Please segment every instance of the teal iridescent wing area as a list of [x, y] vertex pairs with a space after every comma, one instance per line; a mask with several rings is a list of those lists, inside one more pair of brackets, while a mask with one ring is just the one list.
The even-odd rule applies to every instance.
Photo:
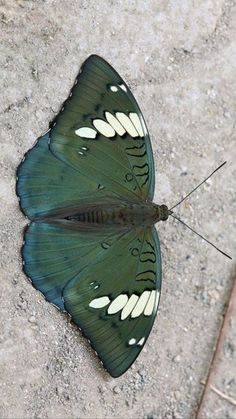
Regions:
[[88, 230], [82, 226], [78, 229], [73, 222], [66, 222], [62, 220], [53, 223], [45, 222], [32, 222], [26, 230], [22, 252], [24, 263], [23, 267], [26, 274], [31, 280], [35, 288], [42, 292], [47, 300], [60, 308], [64, 310], [63, 290], [66, 284], [74, 278], [78, 278], [83, 269], [92, 265], [96, 259], [105, 255], [103, 244], [110, 240], [115, 241], [120, 234], [113, 231], [108, 232]]
[[104, 257], [99, 258], [82, 271], [77, 278], [72, 279], [66, 286], [63, 293], [65, 308], [71, 315], [73, 320], [82, 330], [84, 334], [90, 341], [109, 373], [114, 377], [122, 375], [136, 359], [147, 339], [152, 327], [158, 307], [161, 285], [161, 265], [159, 241], [154, 227], [146, 230], [132, 231], [121, 236], [104, 251]]
[[[41, 216], [59, 209], [68, 208], [83, 203], [109, 202], [113, 200], [126, 200], [139, 201], [153, 198], [154, 184], [154, 167], [152, 151], [149, 137], [145, 123], [137, 104], [128, 87], [111, 66], [98, 56], [91, 56], [84, 64], [69, 98], [65, 102], [61, 111], [52, 124], [52, 128], [43, 137], [39, 138], [35, 146], [27, 153], [23, 162], [18, 169], [17, 193], [20, 198], [22, 210], [30, 218]], [[98, 125], [103, 121], [101, 130], [107, 134], [103, 136], [93, 124], [96, 120]], [[96, 138], [89, 138], [91, 131], [86, 133], [86, 128], [92, 130], [96, 134]], [[86, 134], [88, 138], [77, 135], [78, 131]], [[115, 135], [108, 138], [109, 130]]]
[[142, 114], [133, 96], [128, 87], [115, 70], [104, 60], [92, 54], [84, 63], [70, 95], [52, 124], [50, 147], [51, 151], [60, 159], [74, 168], [89, 179], [96, 178], [105, 189], [108, 195], [116, 193], [118, 197], [135, 200], [146, 199], [152, 200], [154, 191], [154, 164], [150, 140]]
[[45, 135], [39, 138], [35, 146], [30, 150], [26, 154], [23, 161], [18, 168], [17, 173], [17, 183], [16, 188], [20, 203], [21, 208], [25, 215], [31, 219], [46, 217], [59, 211], [63, 212], [76, 207], [85, 203], [107, 201], [111, 202], [117, 198], [116, 194], [111, 194], [106, 197], [103, 189], [96, 178], [86, 176], [54, 156], [49, 149], [50, 130]]
[[102, 229], [98, 231], [78, 229], [59, 220], [57, 224], [39, 222], [33, 222], [26, 231], [23, 252], [25, 273], [31, 277], [33, 285], [44, 294], [47, 300], [65, 310], [72, 316], [72, 320], [81, 328], [84, 334], [90, 341], [108, 371], [112, 376], [116, 377], [124, 373], [134, 361], [144, 345], [152, 327], [156, 314], [161, 286], [161, 264], [159, 242], [155, 228], [141, 229], [134, 229], [129, 232]]

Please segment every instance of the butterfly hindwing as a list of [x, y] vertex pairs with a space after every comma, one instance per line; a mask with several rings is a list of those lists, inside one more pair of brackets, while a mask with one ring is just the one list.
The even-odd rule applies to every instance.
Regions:
[[109, 245], [109, 239], [106, 244], [106, 253], [87, 267], [75, 278], [68, 282], [63, 291], [63, 296], [66, 310], [71, 314], [73, 320], [82, 330], [86, 337], [88, 337], [102, 362], [111, 375], [116, 377], [124, 373], [134, 361], [143, 347], [151, 330], [156, 313], [159, 299], [161, 284], [161, 262], [159, 242], [155, 227], [144, 230], [133, 230], [121, 236], [115, 241]]
[[97, 231], [82, 229], [75, 229], [73, 225], [63, 222], [53, 223], [39, 222], [32, 222], [25, 233], [25, 241], [23, 249], [24, 265], [24, 271], [31, 279], [34, 286], [44, 294], [47, 300], [69, 313], [74, 321], [82, 330], [84, 334], [90, 341], [109, 373], [115, 377], [124, 373], [134, 361], [142, 349], [151, 330], [157, 309], [161, 287], [161, 257], [158, 237], [155, 228], [132, 230], [128, 232], [109, 229]]
[[47, 300], [62, 309], [64, 309], [64, 305], [62, 291], [66, 284], [73, 278], [77, 278], [83, 269], [92, 265], [97, 258], [105, 257], [104, 243], [108, 240], [112, 242], [118, 238], [121, 233], [117, 231], [98, 231], [88, 230], [82, 226], [78, 229], [73, 223], [60, 221], [53, 223], [43, 222], [32, 222], [25, 231], [24, 242], [22, 252], [24, 263], [24, 271], [31, 280], [34, 287], [41, 291]]
[[73, 167], [88, 178], [96, 178], [108, 194], [116, 193], [118, 197], [130, 199], [152, 199], [154, 190], [154, 166], [151, 145], [145, 122], [138, 106], [131, 92], [126, 84], [112, 67], [105, 60], [92, 54], [84, 63], [69, 97], [63, 106], [59, 114], [52, 124], [52, 129], [50, 135], [50, 149], [57, 157]]

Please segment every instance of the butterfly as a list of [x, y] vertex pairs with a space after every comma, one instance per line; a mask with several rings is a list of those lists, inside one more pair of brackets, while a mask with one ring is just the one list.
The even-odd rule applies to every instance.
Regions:
[[48, 301], [69, 314], [74, 322], [88, 339], [108, 372], [114, 377], [122, 375], [136, 359], [148, 338], [158, 309], [161, 287], [161, 255], [159, 239], [154, 225], [157, 221], [168, 219], [169, 211], [165, 205], [157, 205], [152, 202], [154, 193], [154, 163], [150, 139], [144, 119], [136, 101], [127, 85], [115, 70], [101, 57], [92, 54], [83, 64], [68, 98], [46, 132], [26, 154], [17, 171], [17, 192], [21, 209], [30, 221], [25, 231], [22, 252], [24, 273], [31, 279], [33, 286], [43, 294]]

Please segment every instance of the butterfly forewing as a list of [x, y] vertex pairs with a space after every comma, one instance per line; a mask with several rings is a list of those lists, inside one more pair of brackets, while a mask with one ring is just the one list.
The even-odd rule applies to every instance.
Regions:
[[154, 167], [152, 151], [147, 128], [140, 110], [132, 94], [126, 84], [111, 66], [98, 56], [91, 56], [85, 62], [69, 97], [62, 107], [61, 111], [52, 124], [50, 148], [56, 156], [72, 166], [82, 174], [85, 174], [88, 179], [96, 177], [99, 183], [104, 186], [104, 194], [116, 193], [119, 197], [128, 199], [152, 199], [154, 188]]
[[30, 218], [47, 216], [60, 210], [65, 210], [81, 205], [92, 202], [97, 203], [105, 200], [110, 202], [118, 198], [114, 193], [107, 197], [104, 196], [102, 185], [98, 182], [96, 178], [88, 177], [72, 167], [57, 158], [50, 152], [48, 143], [50, 131], [45, 134], [45, 135], [39, 138], [36, 144], [25, 156], [24, 160], [18, 169], [17, 174], [18, 178], [17, 187], [17, 192], [20, 199], [21, 210]]

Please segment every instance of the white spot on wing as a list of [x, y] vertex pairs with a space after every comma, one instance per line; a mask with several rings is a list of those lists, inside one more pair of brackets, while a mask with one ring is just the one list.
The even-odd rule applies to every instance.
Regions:
[[109, 112], [105, 112], [105, 116], [108, 122], [114, 129], [117, 133], [117, 134], [121, 136], [126, 132], [124, 128], [116, 118]]
[[139, 317], [143, 312], [145, 308], [150, 295], [150, 291], [144, 291], [139, 298], [139, 300], [133, 310], [131, 314], [131, 317], [134, 318]]
[[110, 85], [110, 90], [113, 92], [117, 92], [118, 90], [118, 88], [116, 86], [112, 85], [111, 87]]
[[146, 337], [142, 337], [137, 343], [137, 345], [142, 346], [144, 344], [145, 338]]
[[120, 87], [124, 92], [127, 92], [127, 89], [125, 85], [123, 84], [121, 84]]
[[135, 338], [131, 338], [128, 343], [130, 345], [134, 345], [136, 343], [136, 339]]
[[76, 135], [84, 138], [88, 138], [92, 139], [96, 138], [97, 133], [94, 129], [87, 127], [82, 127], [80, 128], [76, 130], [75, 129], [75, 133]]
[[154, 311], [155, 301], [158, 296], [158, 291], [157, 293], [157, 297], [156, 295], [156, 291], [154, 290], [152, 291], [146, 306], [144, 311], [144, 315], [146, 316], [150, 316], [153, 312]]
[[132, 112], [128, 114], [130, 115], [129, 116], [136, 129], [137, 130], [139, 135], [141, 136], [139, 137], [144, 137], [144, 134], [141, 122], [139, 117], [137, 113]]
[[108, 314], [112, 314], [116, 313], [121, 310], [123, 309], [123, 308], [126, 304], [128, 300], [128, 296], [126, 294], [122, 294], [118, 296], [112, 301], [112, 302], [108, 308], [107, 312]]
[[131, 121], [129, 117], [123, 113], [122, 112], [118, 112], [117, 111], [116, 116], [119, 121], [123, 126], [130, 136], [131, 135], [132, 137], [136, 137], [139, 135]]
[[100, 297], [93, 300], [89, 303], [89, 307], [96, 308], [96, 309], [105, 307], [107, 305], [111, 302], [110, 301], [109, 297], [105, 296], [101, 297]]
[[115, 136], [116, 133], [113, 127], [108, 123], [100, 119], [95, 119], [93, 122], [94, 127], [103, 135], [106, 137], [110, 138]]
[[139, 299], [138, 295], [132, 294], [127, 303], [123, 309], [121, 313], [121, 320], [123, 320], [127, 318], [129, 316], [136, 304]]

